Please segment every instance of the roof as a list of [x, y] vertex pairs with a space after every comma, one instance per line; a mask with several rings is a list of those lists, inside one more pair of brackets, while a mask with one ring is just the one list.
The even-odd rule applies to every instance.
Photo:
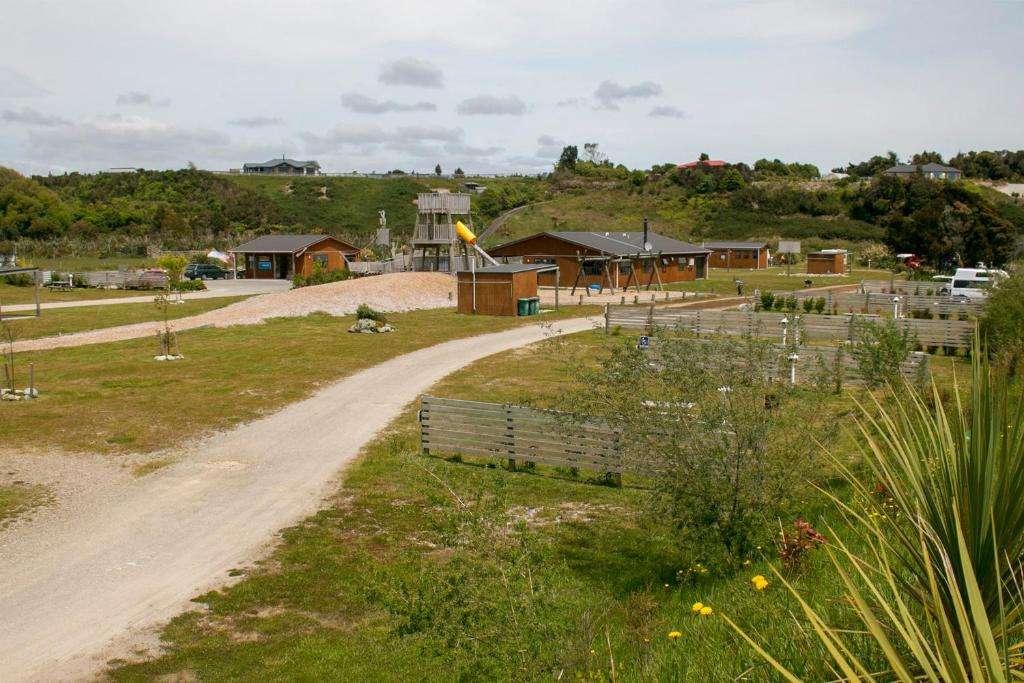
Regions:
[[[497, 266], [489, 266], [478, 269], [474, 272], [478, 274], [509, 273], [517, 273], [557, 268], [551, 264], [540, 264], [518, 263], [516, 264], [501, 264]], [[461, 270], [457, 272], [472, 272], [468, 270]]]
[[310, 166], [318, 168], [320, 167], [319, 163], [313, 160], [301, 161], [291, 159], [282, 157], [283, 158], [273, 159], [263, 163], [247, 163], [243, 164], [243, 168], [275, 167], [283, 164], [298, 168], [310, 167]]
[[940, 164], [934, 162], [930, 162], [922, 165], [912, 164], [901, 164], [893, 166], [885, 170], [884, 173], [889, 174], [896, 174], [905, 173], [912, 174], [917, 172], [920, 167], [921, 173], [961, 173], [960, 169]]
[[40, 269], [37, 267], [12, 267], [0, 266], [0, 276], [4, 275], [34, 272]]
[[721, 160], [699, 160], [678, 164], [676, 169], [682, 169], [695, 168], [701, 166], [706, 166], [717, 167], [726, 166], [728, 162]]
[[[634, 232], [609, 232], [605, 233], [576, 231], [547, 231], [495, 247], [498, 249], [539, 237], [546, 236], [561, 240], [588, 249], [614, 256], [626, 256], [644, 252], [644, 233], [640, 231]], [[649, 232], [647, 238], [651, 244], [653, 253], [676, 254], [708, 254], [709, 250], [698, 246]]]
[[[327, 239], [332, 239], [332, 235], [305, 235], [280, 234], [276, 235], [268, 235], [260, 237], [231, 249], [228, 253], [296, 253]], [[357, 251], [354, 246], [351, 251]]]
[[749, 241], [704, 241], [701, 246], [710, 249], [763, 249], [768, 247], [768, 243], [764, 241], [757, 242]]

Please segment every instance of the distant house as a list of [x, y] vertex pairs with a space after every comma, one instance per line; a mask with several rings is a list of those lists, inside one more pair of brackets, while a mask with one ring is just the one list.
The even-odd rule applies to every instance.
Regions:
[[[706, 278], [709, 250], [650, 232], [646, 235], [642, 232], [616, 232], [550, 231], [537, 234], [490, 249], [489, 253], [496, 258], [520, 257], [523, 263], [557, 265], [561, 273], [560, 282], [563, 286], [574, 283], [585, 286], [595, 284], [624, 288], [631, 272], [637, 268], [632, 282], [646, 283], [654, 278], [653, 267], [658, 269], [657, 279], [665, 283]], [[556, 284], [554, 273], [541, 273], [540, 285], [549, 286]], [[645, 241], [652, 248], [645, 250]]]
[[709, 266], [717, 268], [760, 269], [768, 267], [770, 255], [767, 242], [735, 241], [706, 241], [701, 245], [712, 252], [709, 258]]
[[714, 160], [708, 159], [706, 160], [699, 160], [678, 164], [676, 168], [680, 170], [702, 167], [723, 167], [728, 165], [728, 162], [721, 160]]
[[267, 175], [317, 175], [321, 173], [319, 163], [313, 160], [305, 161], [299, 161], [283, 157], [262, 163], [245, 163], [242, 168], [242, 174]]
[[289, 279], [299, 274], [309, 277], [317, 265], [328, 270], [347, 269], [348, 259], [358, 257], [359, 248], [328, 235], [302, 235], [281, 234], [263, 236], [234, 248], [228, 252], [237, 256], [244, 267], [246, 278], [263, 279]]
[[937, 180], [957, 180], [961, 178], [961, 171], [956, 168], [932, 162], [923, 165], [907, 164], [902, 164], [893, 166], [883, 171], [883, 174], [892, 176], [903, 177], [911, 177], [919, 172], [926, 178]]
[[807, 253], [807, 265], [806, 272], [809, 274], [845, 274], [851, 265], [849, 252], [844, 249], [827, 249]]

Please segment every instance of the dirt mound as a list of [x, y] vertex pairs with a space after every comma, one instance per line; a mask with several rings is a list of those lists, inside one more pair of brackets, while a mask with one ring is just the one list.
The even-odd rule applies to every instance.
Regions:
[[[207, 326], [222, 327], [260, 323], [268, 318], [304, 316], [317, 311], [335, 315], [351, 315], [362, 302], [383, 313], [454, 307], [454, 281], [450, 275], [441, 273], [398, 273], [356, 279], [253, 297], [226, 307], [186, 318], [175, 320], [172, 324], [174, 330], [180, 331]], [[151, 336], [159, 325], [155, 322], [146, 322], [62, 336], [15, 342], [15, 351], [41, 350], [115, 341]]]

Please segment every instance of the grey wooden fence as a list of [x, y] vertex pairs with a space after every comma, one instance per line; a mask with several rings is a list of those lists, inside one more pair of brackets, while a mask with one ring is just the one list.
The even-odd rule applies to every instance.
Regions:
[[956, 301], [949, 296], [933, 295], [894, 294], [869, 291], [862, 293], [819, 293], [797, 290], [772, 292], [776, 298], [795, 298], [802, 303], [806, 299], [824, 298], [826, 311], [835, 310], [839, 313], [876, 313], [891, 314], [894, 310], [893, 297], [899, 297], [899, 309], [901, 314], [908, 312], [919, 312], [931, 315], [980, 316], [985, 312], [985, 300]]
[[[616, 327], [653, 330], [660, 328], [673, 328], [699, 335], [704, 334], [719, 334], [781, 340], [784, 326], [788, 335], [793, 335], [798, 328], [802, 341], [858, 341], [858, 321], [880, 322], [880, 316], [850, 314], [846, 315], [830, 315], [733, 311], [696, 310], [679, 308], [636, 307], [610, 306], [605, 309], [605, 323], [606, 331]], [[962, 349], [970, 349], [976, 324], [971, 321], [900, 318], [895, 321], [900, 330], [909, 330], [923, 347], [939, 346]]]
[[596, 423], [581, 423], [562, 413], [519, 406], [442, 398], [425, 395], [421, 397], [419, 415], [422, 453], [427, 454], [434, 452], [456, 453], [507, 460], [513, 469], [519, 461], [590, 470], [618, 475], [625, 471], [620, 449], [620, 433], [610, 427]]

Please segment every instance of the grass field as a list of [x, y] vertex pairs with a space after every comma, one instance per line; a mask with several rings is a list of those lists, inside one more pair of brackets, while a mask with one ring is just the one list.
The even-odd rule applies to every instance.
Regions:
[[[445, 341], [537, 322], [537, 318], [517, 318], [460, 316], [448, 309], [389, 315], [398, 332], [379, 336], [346, 333], [354, 318], [316, 314], [301, 318], [273, 319], [261, 325], [191, 330], [178, 335], [179, 346], [186, 359], [176, 363], [155, 363], [156, 341], [149, 338], [47, 351], [16, 354], [16, 370], [24, 375], [27, 362], [35, 363], [35, 381], [41, 395], [38, 400], [22, 403], [0, 412], [0, 429], [6, 446], [45, 449], [50, 447], [71, 451], [114, 452], [146, 452], [176, 444], [259, 417], [310, 395], [317, 387], [394, 356]], [[575, 307], [544, 316], [544, 320], [593, 314], [598, 309]]]
[[[45, 287], [40, 290], [40, 303], [68, 302], [101, 299], [140, 296], [154, 296], [153, 291], [100, 289], [96, 288], [76, 288], [69, 291], [51, 291]], [[0, 305], [35, 304], [35, 291], [33, 287], [22, 287], [0, 282]]]
[[15, 483], [13, 484], [0, 484], [0, 528], [4, 527], [11, 520], [17, 516], [37, 506], [46, 504], [50, 498], [49, 490], [44, 486]]
[[[41, 317], [19, 318], [4, 322], [14, 334], [16, 340], [32, 339], [143, 322], [162, 320], [164, 315], [158, 306], [139, 303], [97, 306], [43, 309]], [[223, 307], [248, 298], [244, 296], [186, 300], [181, 304], [168, 306], [168, 318], [175, 319], [190, 316]]]
[[690, 282], [670, 283], [666, 288], [675, 291], [711, 291], [727, 295], [736, 295], [735, 279], [740, 279], [744, 284], [744, 295], [752, 295], [755, 289], [778, 291], [789, 291], [803, 289], [805, 279], [810, 279], [813, 287], [820, 287], [857, 284], [862, 280], [870, 279], [879, 280], [888, 280], [892, 273], [887, 270], [856, 268], [845, 276], [830, 276], [798, 275], [799, 265], [792, 268], [793, 275], [786, 276], [786, 269], [782, 267], [769, 268], [760, 270], [731, 270], [711, 268], [707, 279]]
[[[144, 681], [167, 675], [209, 681], [260, 680], [489, 681], [774, 681], [757, 656], [717, 616], [699, 617], [690, 608], [697, 601], [728, 615], [770, 645], [771, 651], [810, 680], [827, 680], [828, 674], [816, 666], [821, 652], [794, 615], [796, 604], [773, 578], [767, 590], [756, 591], [749, 580], [777, 562], [767, 532], [760, 550], [738, 574], [710, 565], [699, 549], [680, 544], [674, 530], [645, 513], [649, 493], [643, 488], [612, 488], [540, 472], [509, 472], [499, 467], [418, 456], [415, 413], [411, 409], [363, 453], [327, 509], [284, 532], [281, 544], [268, 559], [249, 571], [238, 585], [197, 598], [209, 611], [180, 615], [162, 632], [167, 651], [153, 661], [116, 667], [111, 675], [116, 681]], [[544, 404], [567, 387], [566, 361], [573, 357], [593, 358], [606, 343], [623, 343], [595, 332], [568, 337], [556, 350], [542, 344], [485, 359], [437, 384], [430, 392], [442, 396]], [[790, 576], [808, 600], [828, 614], [836, 613], [837, 579], [819, 556], [812, 556], [799, 573]], [[830, 520], [825, 505], [808, 488], [802, 516], [822, 529]], [[609, 673], [614, 658], [616, 679]]]

